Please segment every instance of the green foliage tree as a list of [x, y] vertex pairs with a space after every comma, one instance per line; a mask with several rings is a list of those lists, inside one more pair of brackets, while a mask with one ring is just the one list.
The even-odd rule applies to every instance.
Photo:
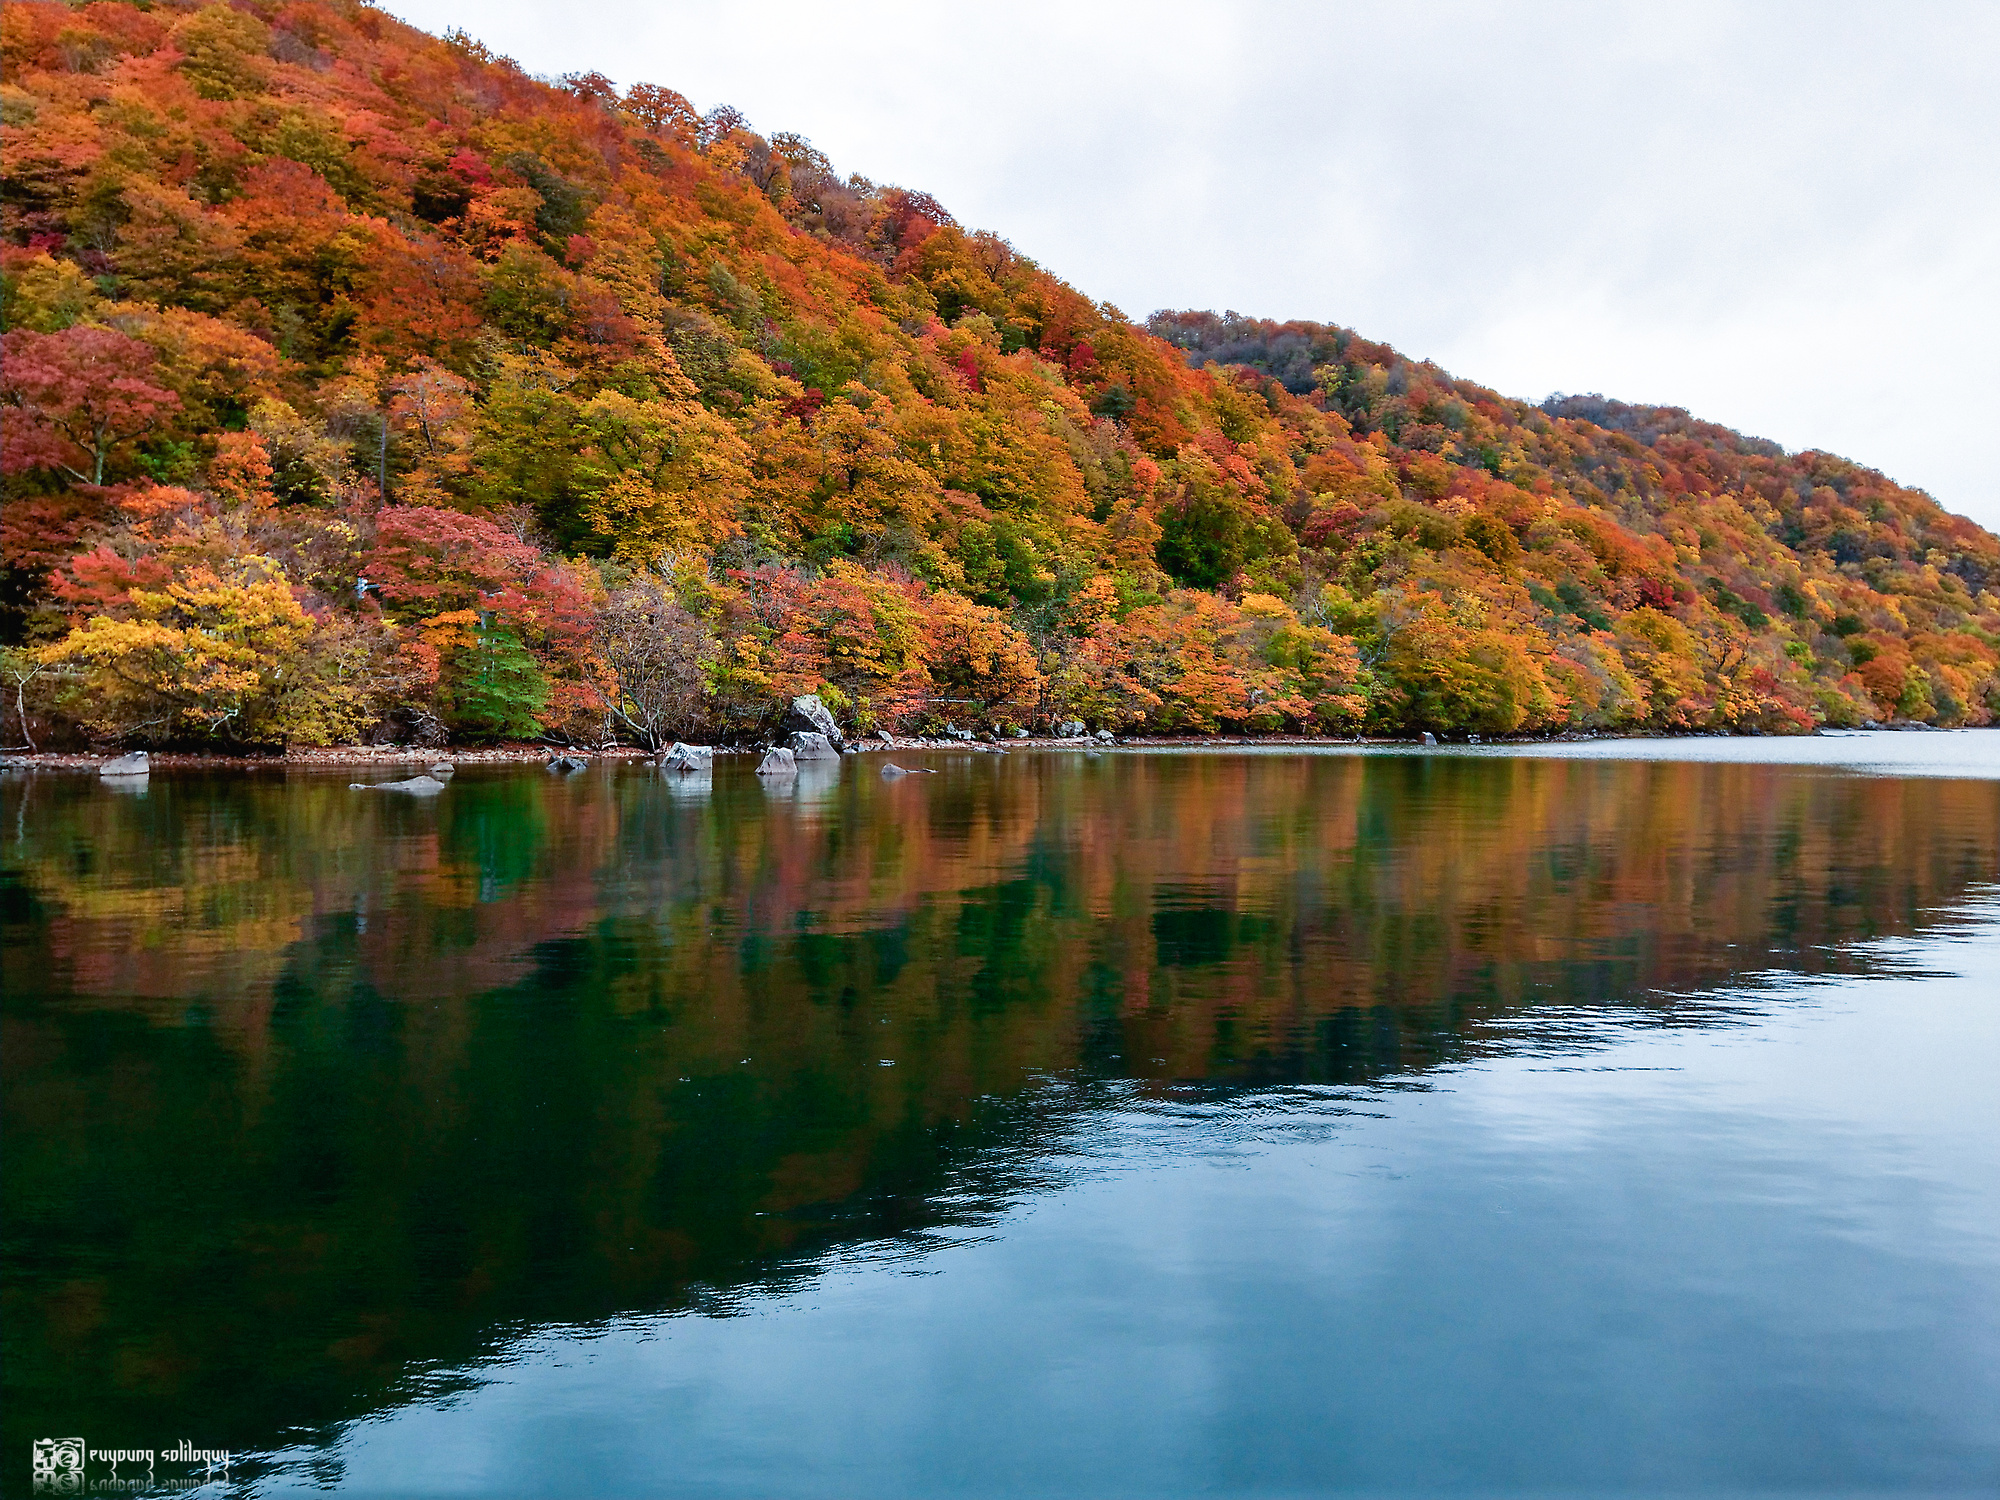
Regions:
[[511, 631], [483, 624], [472, 631], [470, 640], [443, 653], [437, 699], [441, 719], [456, 734], [483, 740], [534, 738], [543, 732], [539, 716], [550, 700], [550, 685], [538, 663]]

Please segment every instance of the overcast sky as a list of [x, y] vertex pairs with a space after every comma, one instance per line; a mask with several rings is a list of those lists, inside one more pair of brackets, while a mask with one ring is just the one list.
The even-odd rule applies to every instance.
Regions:
[[728, 101], [761, 130], [803, 133], [845, 170], [931, 192], [965, 225], [992, 230], [1080, 289], [1139, 318], [1164, 306], [1336, 321], [1516, 397], [1583, 391], [1672, 405], [1796, 448], [1820, 447], [1871, 465], [2000, 530], [2000, 205], [2000, 4], [1971, 3], [1380, 4], [835, 4], [772, 0], [754, 7], [661, 0], [388, 0], [391, 11], [433, 32], [459, 25], [537, 74], [589, 70], [676, 87], [702, 109]]

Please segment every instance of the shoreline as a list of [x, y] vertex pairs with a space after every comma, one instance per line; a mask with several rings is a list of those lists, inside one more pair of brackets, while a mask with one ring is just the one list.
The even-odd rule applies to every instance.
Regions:
[[[153, 770], [222, 770], [425, 767], [446, 760], [456, 765], [539, 765], [560, 754], [595, 762], [647, 762], [657, 755], [629, 745], [598, 749], [517, 744], [463, 749], [355, 746], [290, 749], [263, 755], [188, 751], [150, 753]], [[1271, 734], [1267, 735], [1134, 735], [1101, 742], [1092, 736], [1061, 738], [1042, 736], [986, 742], [915, 736], [850, 741], [849, 754], [947, 750], [986, 754], [1026, 750], [1065, 750], [1122, 748], [1225, 749], [1274, 747], [1317, 748], [1423, 747], [1422, 739], [1406, 736], [1345, 737]], [[1626, 741], [1761, 738], [1803, 739], [1831, 733], [1888, 732], [1954, 732], [1943, 727], [1913, 722], [1869, 725], [1801, 735], [1761, 736], [1709, 730], [1664, 734], [1575, 731], [1552, 735], [1459, 736], [1434, 742], [1433, 748]], [[121, 752], [0, 751], [0, 770], [95, 770]], [[716, 756], [762, 755], [762, 747], [716, 747]], [[1959, 726], [1970, 730], [2000, 726]]]

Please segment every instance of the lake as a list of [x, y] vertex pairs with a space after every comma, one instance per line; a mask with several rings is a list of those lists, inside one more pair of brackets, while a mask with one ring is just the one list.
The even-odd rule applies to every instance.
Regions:
[[[43, 772], [0, 777], [0, 918], [4, 918], [4, 1488], [26, 1493], [34, 1440], [83, 1437], [88, 1469], [165, 1492], [620, 1496], [1994, 1493], [2000, 1477], [2000, 732], [1398, 751], [896, 753], [938, 774], [884, 780], [875, 754], [761, 783], [747, 757], [688, 781], [622, 762], [563, 777], [532, 767], [468, 767], [433, 800], [348, 789], [355, 772], [157, 773], [136, 786]], [[178, 1442], [229, 1460], [170, 1460]]]

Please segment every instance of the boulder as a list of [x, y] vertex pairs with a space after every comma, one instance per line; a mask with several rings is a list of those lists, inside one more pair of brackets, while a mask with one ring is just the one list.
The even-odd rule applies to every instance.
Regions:
[[425, 774], [433, 778], [442, 780], [450, 777], [455, 774], [455, 767], [452, 763], [441, 761], [430, 766]]
[[1057, 736], [1064, 738], [1077, 738], [1082, 737], [1087, 733], [1085, 724], [1080, 721], [1070, 720], [1063, 722], [1057, 726]]
[[350, 783], [350, 789], [391, 791], [419, 795], [433, 795], [445, 789], [445, 782], [427, 775], [420, 776], [402, 781], [372, 784]]
[[1096, 739], [1099, 743], [1106, 744], [1114, 743], [1114, 736], [1110, 730], [1099, 730], [1096, 735]]
[[816, 694], [805, 694], [794, 698], [784, 724], [785, 729], [823, 734], [836, 753], [845, 750], [846, 741], [833, 716]]
[[968, 729], [948, 728], [944, 730], [945, 737], [957, 741], [970, 742], [974, 740], [974, 732]]
[[893, 763], [886, 763], [881, 769], [881, 776], [886, 779], [897, 779], [905, 776], [921, 774], [937, 774], [932, 768], [905, 768]]
[[761, 776], [772, 775], [794, 775], [797, 771], [797, 764], [794, 754], [790, 749], [779, 747], [770, 750], [764, 757], [757, 768], [756, 773]]
[[553, 756], [547, 763], [546, 769], [566, 774], [583, 771], [587, 768], [587, 761], [580, 757], [569, 755]]
[[1422, 733], [1420, 743], [1426, 746], [1434, 746], [1438, 744], [1437, 738], [1434, 733], [1426, 731]]
[[823, 732], [801, 730], [792, 732], [787, 739], [786, 745], [797, 762], [840, 759], [840, 752]]
[[658, 764], [661, 770], [685, 774], [697, 774], [713, 771], [713, 748], [677, 742], [660, 757]]
[[106, 761], [98, 768], [101, 777], [144, 776], [149, 774], [150, 765], [148, 753], [142, 750], [122, 755]]
[[1011, 731], [1011, 737], [1015, 739], [1025, 739], [1030, 738], [1030, 734], [1028, 730], [1024, 728], [1017, 727]]

